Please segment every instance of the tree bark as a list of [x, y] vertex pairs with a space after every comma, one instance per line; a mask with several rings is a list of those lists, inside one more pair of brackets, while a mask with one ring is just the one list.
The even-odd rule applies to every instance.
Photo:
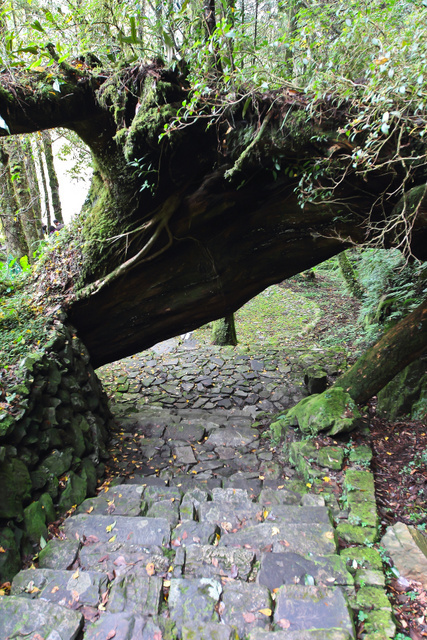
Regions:
[[47, 170], [49, 179], [49, 183], [51, 194], [53, 213], [54, 219], [61, 223], [64, 222], [63, 218], [60, 198], [59, 193], [59, 184], [54, 164], [54, 160], [52, 148], [52, 143], [49, 131], [44, 131], [42, 134], [43, 147], [45, 156]]
[[341, 273], [346, 285], [348, 292], [356, 298], [361, 299], [363, 295], [363, 290], [355, 274], [353, 266], [350, 261], [346, 253], [347, 252], [341, 252], [338, 256], [338, 260]]
[[2, 164], [0, 171], [0, 188], [2, 207], [0, 217], [1, 227], [5, 238], [7, 250], [9, 255], [18, 259], [28, 254], [28, 247], [22, 227], [21, 220], [17, 213], [19, 207], [16, 201], [15, 195], [11, 181], [8, 162]]
[[212, 344], [219, 346], [236, 346], [238, 342], [235, 327], [234, 314], [229, 314], [229, 315], [214, 322], [212, 332]]
[[426, 301], [384, 334], [380, 340], [372, 347], [346, 372], [335, 382], [335, 386], [343, 387], [357, 404], [363, 404], [376, 394], [392, 379], [409, 364], [418, 358], [425, 350], [427, 346], [427, 301]]
[[51, 209], [47, 184], [41, 144], [40, 140], [37, 140], [37, 154], [42, 185], [43, 190], [45, 207], [46, 217], [46, 221], [47, 233], [52, 224], [52, 220]]

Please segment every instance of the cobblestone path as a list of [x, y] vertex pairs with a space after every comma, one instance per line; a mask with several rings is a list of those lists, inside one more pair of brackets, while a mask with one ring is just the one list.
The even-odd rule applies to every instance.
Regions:
[[[339, 554], [333, 516], [338, 504], [326, 506], [322, 496], [307, 493], [306, 483], [296, 478], [294, 469], [274, 459], [254, 421], [265, 400], [276, 410], [301, 393], [301, 384], [285, 378], [292, 370], [292, 363], [281, 366], [274, 353], [237, 360], [216, 354], [198, 354], [188, 368], [188, 353], [177, 363], [175, 354], [147, 354], [107, 369], [101, 376], [121, 393], [121, 403], [116, 405], [117, 429], [110, 454], [124, 474], [97, 496], [86, 500], [64, 524], [62, 537], [52, 539], [40, 553], [37, 569], [22, 570], [14, 579], [10, 596], [0, 601], [1, 639], [28, 638], [32, 640], [244, 640], [348, 640], [356, 637], [349, 599], [354, 599], [354, 580], [345, 555]], [[161, 359], [163, 380], [159, 381], [158, 365]], [[200, 370], [200, 358], [206, 358], [206, 369]], [[215, 399], [230, 399], [230, 406]]]

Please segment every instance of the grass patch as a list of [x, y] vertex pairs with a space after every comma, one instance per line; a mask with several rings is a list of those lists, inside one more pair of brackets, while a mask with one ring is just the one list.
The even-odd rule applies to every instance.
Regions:
[[[290, 342], [295, 343], [301, 335], [311, 330], [320, 317], [321, 312], [317, 304], [299, 293], [273, 285], [248, 302], [236, 312], [235, 319], [237, 338], [240, 345], [254, 345], [254, 344], [277, 347]], [[207, 324], [194, 332], [194, 337], [202, 342], [211, 343], [211, 325]]]

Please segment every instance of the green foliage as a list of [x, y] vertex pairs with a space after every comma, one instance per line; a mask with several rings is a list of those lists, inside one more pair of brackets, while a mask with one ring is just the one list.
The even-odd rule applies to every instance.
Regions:
[[358, 268], [358, 272], [361, 284], [365, 291], [362, 301], [359, 321], [364, 326], [368, 340], [377, 339], [379, 334], [394, 324], [417, 307], [425, 300], [427, 292], [427, 264], [415, 262], [407, 263], [401, 253], [397, 250], [367, 249], [361, 253]]

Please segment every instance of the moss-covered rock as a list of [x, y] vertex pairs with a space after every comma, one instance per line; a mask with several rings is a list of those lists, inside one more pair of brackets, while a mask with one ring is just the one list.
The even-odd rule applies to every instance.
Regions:
[[56, 518], [56, 513], [51, 496], [47, 493], [44, 493], [40, 496], [39, 501], [45, 514], [46, 522], [48, 523], [53, 522]]
[[357, 569], [361, 568], [375, 570], [382, 570], [382, 561], [380, 555], [376, 549], [368, 547], [359, 546], [345, 549], [341, 551], [340, 555], [345, 558], [350, 572], [354, 574]]
[[360, 588], [357, 594], [357, 604], [360, 609], [375, 610], [390, 611], [391, 613], [392, 608], [385, 592], [382, 588], [371, 586], [365, 586]]
[[28, 539], [34, 544], [38, 544], [42, 536], [46, 540], [48, 532], [46, 525], [46, 514], [40, 501], [35, 501], [24, 509], [24, 521], [25, 529]]
[[374, 543], [377, 539], [377, 532], [376, 528], [370, 527], [365, 527], [351, 524], [347, 522], [348, 523], [340, 523], [336, 530], [339, 537], [346, 542], [352, 544], [368, 544]]
[[328, 435], [333, 435], [342, 432], [352, 431], [361, 424], [362, 418], [356, 404], [349, 394], [339, 387], [333, 387], [321, 394], [313, 395], [303, 399], [294, 407], [286, 413], [286, 418], [288, 423], [298, 427], [305, 433], [317, 434], [320, 431], [327, 431]]
[[370, 463], [372, 459], [372, 451], [370, 447], [366, 445], [359, 445], [361, 446], [354, 447], [349, 454], [349, 458], [350, 462], [362, 464]]
[[67, 476], [66, 485], [60, 497], [59, 504], [59, 509], [62, 513], [68, 511], [72, 506], [80, 504], [85, 498], [87, 494], [87, 481], [72, 471], [70, 471]]
[[0, 529], [0, 547], [2, 550], [0, 554], [0, 583], [12, 580], [13, 576], [19, 571], [21, 562], [20, 557], [19, 545], [17, 544], [13, 530], [8, 527], [6, 528]]
[[31, 479], [26, 465], [20, 460], [15, 458], [8, 462], [4, 462], [0, 464], [0, 518], [22, 518], [23, 514], [23, 502], [30, 497], [31, 486]]

